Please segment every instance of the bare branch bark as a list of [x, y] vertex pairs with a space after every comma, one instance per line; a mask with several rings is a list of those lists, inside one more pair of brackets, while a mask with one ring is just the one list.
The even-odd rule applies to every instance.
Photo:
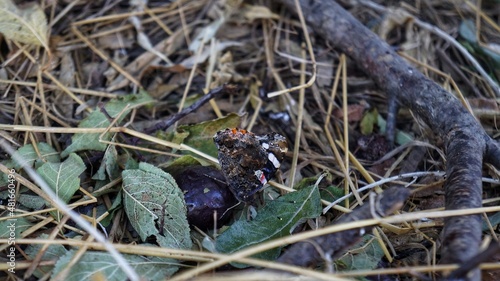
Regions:
[[494, 140], [489, 140], [487, 144], [487, 151], [485, 155], [485, 161], [493, 165], [498, 168], [500, 167], [500, 143], [499, 143]]
[[[395, 99], [402, 105], [409, 108], [437, 134], [444, 139], [447, 161], [447, 179], [445, 183], [446, 201], [446, 210], [481, 207], [482, 192], [481, 175], [483, 157], [487, 151], [495, 152], [498, 156], [499, 149], [497, 143], [489, 137], [474, 117], [467, 112], [458, 99], [425, 76], [395, 53], [385, 42], [365, 27], [334, 1], [299, 0], [306, 21], [316, 34], [321, 36], [336, 48], [350, 57], [374, 80], [379, 87], [387, 93], [389, 99]], [[479, 215], [446, 218], [442, 236], [441, 263], [461, 263], [477, 254], [481, 237], [481, 219]], [[296, 11], [295, 0], [281, 0], [291, 10]], [[480, 280], [480, 271], [476, 268], [467, 280]], [[493, 160], [493, 165], [498, 165], [499, 160]], [[488, 155], [486, 160], [492, 160]]]

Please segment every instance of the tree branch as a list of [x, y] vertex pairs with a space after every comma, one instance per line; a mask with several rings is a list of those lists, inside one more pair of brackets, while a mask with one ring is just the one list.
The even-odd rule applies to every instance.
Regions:
[[[444, 139], [447, 162], [447, 179], [445, 183], [446, 200], [445, 205], [446, 209], [480, 208], [482, 191], [481, 176], [482, 162], [488, 146], [488, 151], [493, 151], [492, 141], [472, 115], [467, 112], [458, 99], [425, 76], [395, 53], [392, 49], [375, 34], [370, 31], [334, 1], [322, 1], [298, 0], [307, 22], [313, 30], [340, 51], [345, 53], [376, 82], [379, 88], [385, 91], [390, 99], [395, 99], [402, 105], [409, 108], [437, 134]], [[474, 256], [477, 252], [481, 237], [480, 215], [446, 218], [443, 233], [443, 246], [441, 251], [443, 263], [460, 263]], [[296, 9], [295, 0], [281, 0], [291, 11]], [[480, 275], [479, 269], [473, 271], [468, 280], [479, 280]]]

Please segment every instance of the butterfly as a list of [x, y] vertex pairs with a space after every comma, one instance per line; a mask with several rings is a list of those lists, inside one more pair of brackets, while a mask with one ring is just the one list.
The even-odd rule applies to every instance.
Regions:
[[286, 138], [276, 133], [272, 133], [260, 136], [246, 130], [237, 128], [228, 128], [217, 132], [214, 136], [214, 141], [218, 150], [218, 159], [223, 173], [227, 181], [229, 188], [238, 200], [245, 202], [251, 202], [254, 198], [255, 193], [262, 189], [267, 182], [272, 178], [280, 167], [288, 148]]

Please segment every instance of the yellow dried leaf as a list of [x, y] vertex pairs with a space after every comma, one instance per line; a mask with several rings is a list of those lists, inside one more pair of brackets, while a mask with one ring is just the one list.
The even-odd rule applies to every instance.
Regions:
[[47, 47], [47, 20], [45, 14], [39, 5], [34, 4], [24, 9], [20, 9], [14, 5], [11, 0], [0, 0], [0, 33], [3, 33], [6, 38], [23, 43]]
[[255, 5], [251, 5], [253, 6], [246, 6], [245, 9], [244, 14], [245, 18], [246, 18], [251, 21], [258, 19], [278, 19], [279, 15], [276, 14], [271, 12], [267, 7], [263, 6]]

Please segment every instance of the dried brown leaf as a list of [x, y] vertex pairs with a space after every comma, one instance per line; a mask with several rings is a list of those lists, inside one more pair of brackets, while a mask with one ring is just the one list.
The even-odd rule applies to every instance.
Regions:
[[[70, 53], [67, 52], [62, 54], [60, 65], [59, 81], [60, 81], [62, 85], [69, 87], [73, 87], [75, 83], [76, 71], [75, 64], [72, 57]], [[72, 116], [73, 109], [73, 105], [72, 98], [67, 94], [60, 90], [56, 92], [56, 97], [57, 105], [62, 115], [68, 118]]]
[[251, 21], [253, 21], [257, 19], [279, 19], [279, 15], [276, 14], [271, 12], [268, 7], [256, 5], [252, 5], [254, 6], [247, 6], [244, 12], [244, 17]]
[[[348, 118], [349, 122], [358, 122], [362, 119], [366, 106], [362, 104], [350, 104], [352, 105], [348, 105], [347, 110]], [[343, 113], [342, 109], [334, 109], [333, 112], [334, 117], [341, 119], [343, 118]]]
[[4, 0], [0, 2], [0, 32], [4, 34], [9, 39], [23, 43], [36, 45], [39, 46], [43, 46], [48, 49], [47, 46], [47, 20], [45, 14], [38, 4], [34, 4], [22, 9], [17, 8], [11, 0]]

